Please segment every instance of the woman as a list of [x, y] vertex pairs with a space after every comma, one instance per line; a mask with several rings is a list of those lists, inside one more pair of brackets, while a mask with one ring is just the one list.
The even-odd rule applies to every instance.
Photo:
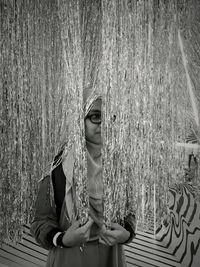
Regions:
[[[87, 107], [89, 102], [91, 103], [91, 99], [86, 101], [85, 120], [85, 130], [87, 153], [87, 163], [88, 185], [90, 209], [88, 222], [84, 225], [80, 226], [79, 221], [73, 218], [74, 198], [74, 189], [72, 180], [73, 176], [73, 171], [74, 155], [71, 151], [64, 160], [53, 170], [52, 175], [44, 178], [41, 182], [36, 205], [36, 211], [34, 220], [31, 226], [31, 232], [42, 246], [50, 250], [46, 267], [125, 267], [124, 254], [122, 244], [130, 242], [135, 235], [135, 218], [131, 215], [126, 218], [124, 227], [114, 222], [108, 230], [103, 223], [103, 188], [101, 160], [101, 97], [94, 95], [92, 104]], [[50, 203], [49, 191], [50, 185], [50, 179], [52, 179], [54, 195], [54, 204]]]

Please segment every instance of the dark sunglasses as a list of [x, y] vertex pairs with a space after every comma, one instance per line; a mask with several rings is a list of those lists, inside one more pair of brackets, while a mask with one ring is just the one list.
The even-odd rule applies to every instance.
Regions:
[[85, 119], [89, 119], [93, 124], [101, 124], [102, 120], [101, 119], [101, 113], [97, 114], [95, 114], [87, 115]]

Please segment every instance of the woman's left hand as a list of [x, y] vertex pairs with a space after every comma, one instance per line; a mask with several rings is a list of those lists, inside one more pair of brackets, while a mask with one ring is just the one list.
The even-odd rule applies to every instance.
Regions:
[[130, 236], [130, 232], [128, 232], [125, 228], [120, 225], [116, 223], [112, 223], [111, 228], [112, 229], [106, 229], [106, 227], [104, 226], [101, 231], [100, 234], [100, 236], [104, 243], [109, 246], [112, 246], [119, 243], [123, 243], [127, 241]]

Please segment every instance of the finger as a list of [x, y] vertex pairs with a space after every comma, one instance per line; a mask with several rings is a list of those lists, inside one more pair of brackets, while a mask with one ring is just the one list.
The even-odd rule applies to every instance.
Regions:
[[100, 234], [104, 234], [106, 230], [107, 230], [105, 225], [104, 225], [101, 227]]
[[104, 236], [102, 236], [102, 239], [110, 246], [114, 246], [112, 245], [116, 244], [116, 239], [112, 237]]
[[91, 228], [91, 227], [87, 229], [86, 229], [84, 233], [85, 233], [86, 236], [90, 236]]
[[118, 230], [106, 230], [103, 234], [104, 236], [116, 238], [117, 233], [118, 235]]
[[101, 240], [104, 240], [102, 241], [106, 244], [104, 245], [111, 246], [111, 244], [110, 240], [106, 237], [105, 236], [101, 236]]
[[94, 221], [90, 218], [87, 223], [77, 229], [76, 228], [76, 232], [80, 235], [84, 236], [84, 238], [90, 235], [90, 233], [91, 225], [92, 225]]
[[104, 244], [102, 245], [107, 245], [103, 239], [101, 238], [99, 238], [99, 243]]
[[123, 228], [120, 224], [116, 223], [111, 223], [111, 229], [121, 230]]
[[79, 221], [74, 221], [71, 226], [72, 229], [78, 229], [79, 227]]
[[115, 234], [113, 234], [113, 231], [109, 230], [107, 230], [102, 233], [100, 233], [100, 237], [107, 241], [110, 245], [112, 241], [117, 239], [116, 238]]
[[89, 218], [88, 222], [84, 225], [81, 227], [84, 232], [85, 230], [85, 232], [89, 229], [90, 229], [93, 223], [94, 222], [92, 218]]
[[84, 235], [83, 240], [83, 242], [88, 242], [90, 237], [89, 235]]
[[94, 222], [94, 221], [90, 216], [89, 219], [87, 223], [87, 224], [91, 226]]
[[86, 230], [85, 235], [90, 236], [91, 228], [90, 228]]

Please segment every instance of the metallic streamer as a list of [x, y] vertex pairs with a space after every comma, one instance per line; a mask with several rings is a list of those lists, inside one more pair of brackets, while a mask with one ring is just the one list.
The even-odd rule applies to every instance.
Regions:
[[[123, 220], [127, 214], [137, 212], [138, 219], [144, 229], [151, 228], [152, 216], [156, 215], [154, 229], [158, 226], [167, 212], [168, 187], [172, 182], [183, 182], [186, 147], [179, 145], [186, 142], [186, 134], [188, 127], [193, 129], [199, 143], [200, 129], [195, 121], [188, 91], [186, 86], [187, 82], [180, 49], [178, 45], [178, 31], [180, 31], [188, 64], [188, 71], [193, 87], [195, 100], [199, 103], [199, 60], [200, 56], [199, 41], [199, 4], [197, 0], [188, 1], [174, 0], [169, 2], [148, 0], [133, 1], [127, 0], [77, 1], [52, 0], [6, 1], [0, 0], [1, 25], [0, 34], [1, 55], [0, 84], [1, 153], [0, 210], [1, 217], [0, 230], [2, 241], [20, 240], [22, 233], [22, 225], [31, 221], [33, 213], [33, 204], [36, 196], [38, 181], [44, 173], [48, 174], [52, 168], [51, 163], [58, 152], [64, 149], [63, 158], [75, 143], [76, 158], [74, 174], [78, 212], [82, 223], [86, 222], [88, 214], [87, 174], [85, 152], [83, 87], [91, 86], [102, 96], [103, 110], [102, 136], [103, 140], [103, 177], [105, 188], [104, 217], [106, 223]], [[198, 115], [200, 105], [195, 108]], [[197, 159], [199, 163], [199, 153]]]

